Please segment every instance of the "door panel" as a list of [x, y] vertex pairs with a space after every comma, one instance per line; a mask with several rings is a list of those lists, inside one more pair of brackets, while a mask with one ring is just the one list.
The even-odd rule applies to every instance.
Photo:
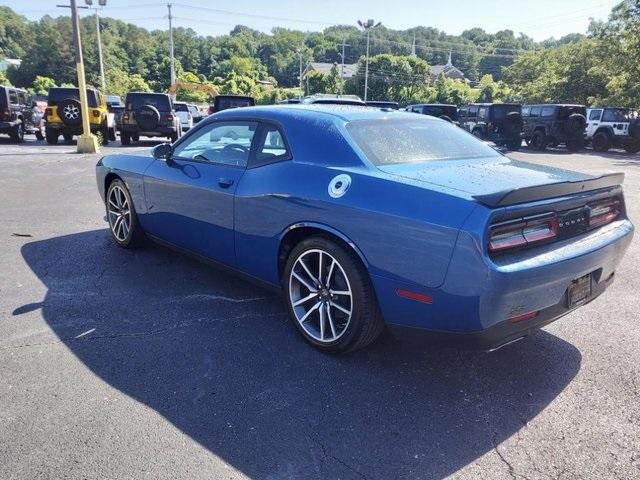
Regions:
[[237, 186], [245, 171], [256, 126], [251, 123], [223, 123], [215, 122], [187, 137], [175, 147], [174, 155], [169, 161], [155, 160], [145, 172], [145, 195], [147, 206], [145, 228], [153, 235], [178, 246], [231, 266], [236, 266], [234, 235], [234, 196]]

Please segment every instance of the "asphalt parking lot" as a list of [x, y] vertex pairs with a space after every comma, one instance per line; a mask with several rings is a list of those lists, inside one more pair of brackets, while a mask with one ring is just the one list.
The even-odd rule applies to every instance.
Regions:
[[[640, 238], [635, 238], [609, 292], [529, 338], [491, 354], [401, 343], [389, 338], [350, 356], [326, 357], [307, 346], [289, 323], [278, 296], [154, 244], [135, 252], [121, 250], [111, 242], [95, 185], [94, 167], [99, 155], [77, 155], [73, 145], [48, 146], [31, 138], [20, 146], [0, 141], [0, 479], [250, 478], [263, 479], [522, 478], [531, 479], [640, 478]], [[583, 153], [569, 154], [558, 150], [542, 154], [523, 151], [510, 155], [515, 158], [593, 173], [624, 171], [627, 204], [633, 222], [640, 226], [640, 155]], [[105, 147], [103, 153], [146, 150], [156, 142], [147, 142], [141, 147]]]

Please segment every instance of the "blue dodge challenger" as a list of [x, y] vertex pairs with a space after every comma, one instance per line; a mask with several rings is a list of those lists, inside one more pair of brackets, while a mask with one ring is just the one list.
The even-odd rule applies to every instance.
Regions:
[[97, 163], [97, 181], [113, 239], [121, 247], [132, 248], [149, 238], [280, 289], [293, 323], [308, 342], [325, 351], [339, 352], [360, 349], [375, 340], [386, 327], [401, 334], [434, 336], [493, 349], [519, 339], [600, 295], [610, 285], [635, 229], [627, 217], [621, 185], [623, 174], [593, 176], [512, 160], [448, 122], [436, 118], [363, 107], [308, 105], [284, 105], [226, 110], [206, 118], [175, 143], [155, 146], [152, 155], [131, 154], [106, 156]]

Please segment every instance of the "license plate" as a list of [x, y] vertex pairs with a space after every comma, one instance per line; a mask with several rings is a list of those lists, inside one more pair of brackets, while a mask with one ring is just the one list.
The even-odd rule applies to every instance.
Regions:
[[572, 281], [568, 289], [568, 307], [571, 308], [586, 302], [592, 296], [592, 290], [591, 273]]

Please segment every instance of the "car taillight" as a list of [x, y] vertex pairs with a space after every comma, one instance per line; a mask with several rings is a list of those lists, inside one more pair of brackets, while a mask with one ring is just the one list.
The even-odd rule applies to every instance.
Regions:
[[129, 113], [127, 112], [123, 112], [122, 116], [123, 120], [129, 120]]
[[100, 117], [101, 114], [99, 110], [93, 110], [92, 113], [93, 117]]
[[613, 200], [602, 203], [589, 206], [589, 227], [593, 228], [607, 224], [616, 219], [620, 213], [620, 202], [617, 200]]
[[166, 118], [168, 121], [173, 121], [174, 118], [172, 114], [168, 114], [167, 113]]
[[7, 108], [2, 111], [2, 115], [6, 120], [10, 120], [11, 114], [10, 110]]
[[558, 221], [554, 214], [545, 214], [532, 217], [528, 217], [495, 225], [491, 229], [489, 241], [489, 251], [496, 252], [523, 247], [554, 239], [558, 233]]

